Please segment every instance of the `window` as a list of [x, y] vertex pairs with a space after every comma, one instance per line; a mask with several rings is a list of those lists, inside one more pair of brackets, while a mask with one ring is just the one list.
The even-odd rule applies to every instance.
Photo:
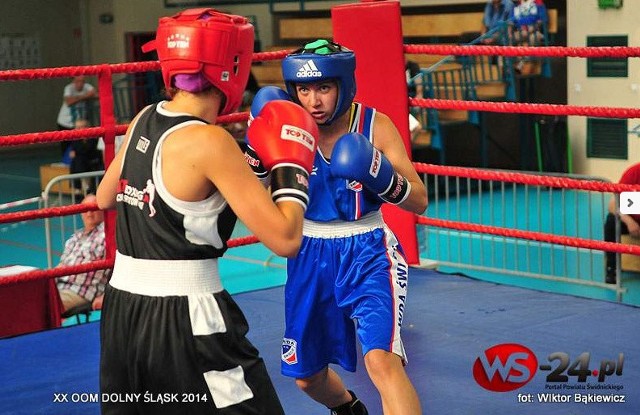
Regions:
[[[628, 58], [587, 58], [587, 77], [628, 77]], [[593, 47], [614, 46], [628, 46], [628, 36], [587, 36], [587, 46]]]
[[621, 119], [587, 118], [587, 157], [593, 158], [628, 159], [628, 144], [627, 119]]

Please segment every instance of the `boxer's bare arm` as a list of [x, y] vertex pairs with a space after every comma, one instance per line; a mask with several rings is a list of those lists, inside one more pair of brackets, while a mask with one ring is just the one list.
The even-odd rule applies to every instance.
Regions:
[[[183, 200], [201, 200], [214, 191], [219, 190], [238, 217], [257, 238], [276, 254], [282, 256], [292, 256], [298, 251], [301, 235], [303, 208], [296, 202], [281, 202], [274, 204], [269, 193], [255, 176], [249, 167], [239, 147], [231, 135], [223, 129], [216, 126], [201, 125], [184, 128], [168, 138], [162, 156], [167, 161], [175, 151], [183, 155], [180, 163], [183, 167], [181, 175], [173, 172], [172, 162], [163, 167], [163, 177], [168, 190], [175, 196]], [[172, 143], [188, 146], [188, 148], [172, 148]], [[178, 132], [185, 137], [177, 137]]]

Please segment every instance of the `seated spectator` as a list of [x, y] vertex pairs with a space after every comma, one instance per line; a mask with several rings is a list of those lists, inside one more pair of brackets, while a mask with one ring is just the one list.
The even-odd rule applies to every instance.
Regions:
[[[105, 236], [103, 218], [103, 211], [88, 211], [81, 214], [84, 227], [73, 234], [66, 242], [58, 266], [66, 266], [77, 265], [105, 258]], [[104, 292], [108, 274], [105, 269], [57, 278], [57, 286], [63, 305], [64, 311], [76, 306], [90, 303]], [[81, 203], [88, 204], [97, 202], [95, 194], [88, 194]]]
[[[509, 17], [509, 36], [511, 45], [520, 46], [540, 46], [544, 38], [544, 28], [548, 22], [548, 18], [546, 8], [542, 0], [514, 0], [514, 5]], [[515, 70], [520, 73], [523, 68], [525, 59], [521, 57], [515, 60]]]
[[[78, 173], [95, 171], [104, 169], [102, 153], [98, 148], [98, 138], [88, 138], [86, 139], [76, 140], [71, 142], [70, 161], [70, 173]], [[91, 193], [95, 193], [96, 187], [94, 180], [74, 180], [73, 187], [77, 189]], [[78, 119], [75, 123], [76, 129], [88, 128], [90, 126], [88, 121], [84, 119]]]
[[546, 7], [542, 1], [538, 0], [520, 0], [515, 2], [514, 6], [509, 15], [510, 33], [512, 44], [517, 45], [526, 45], [533, 46], [540, 45], [544, 35], [544, 26], [548, 21]]
[[97, 295], [92, 302], [92, 309], [95, 310], [101, 310], [102, 308], [104, 296], [104, 293], [101, 293]]
[[[482, 35], [495, 29], [499, 28], [501, 24], [508, 21], [510, 15], [514, 5], [512, 0], [488, 0], [484, 10]], [[502, 45], [506, 42], [501, 38], [501, 32], [496, 30], [496, 33], [482, 40], [482, 43], [488, 45]]]
[[[620, 196], [617, 194], [611, 197], [608, 208], [609, 212], [607, 215], [604, 227], [604, 238], [606, 242], [620, 242], [616, 237], [616, 217], [620, 218], [620, 233], [629, 235], [636, 238], [640, 238], [640, 215], [629, 215], [620, 213], [616, 208], [617, 204], [615, 199]], [[612, 252], [606, 252], [606, 274], [605, 281], [609, 284], [616, 284], [617, 254]], [[640, 184], [640, 163], [636, 163], [628, 168], [623, 174], [618, 182], [621, 184]]]

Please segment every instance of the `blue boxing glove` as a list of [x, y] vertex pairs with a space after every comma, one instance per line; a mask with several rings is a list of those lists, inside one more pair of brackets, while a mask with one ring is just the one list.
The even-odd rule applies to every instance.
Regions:
[[411, 186], [407, 179], [395, 171], [391, 163], [379, 150], [375, 148], [365, 136], [359, 133], [348, 133], [341, 136], [334, 145], [331, 157], [331, 175], [351, 180], [356, 180], [375, 193], [384, 201], [396, 205], [402, 203], [409, 195]]
[[[248, 122], [248, 127], [253, 120], [260, 112], [265, 105], [267, 103], [274, 100], [284, 100], [291, 101], [290, 97], [285, 91], [278, 87], [274, 86], [266, 86], [259, 89], [252, 101]], [[245, 137], [245, 143], [248, 144], [244, 153], [245, 159], [258, 179], [267, 187], [270, 181], [269, 174], [270, 173], [265, 167], [256, 153], [254, 149], [249, 143], [246, 134]]]
[[266, 103], [275, 100], [283, 100], [290, 101], [291, 97], [282, 89], [276, 86], [266, 86], [259, 89], [252, 101], [250, 111], [248, 124], [250, 125], [252, 121], [260, 112]]

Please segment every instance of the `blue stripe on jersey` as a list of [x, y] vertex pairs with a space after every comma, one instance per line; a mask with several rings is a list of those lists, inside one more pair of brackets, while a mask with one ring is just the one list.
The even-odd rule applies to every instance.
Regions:
[[375, 110], [368, 109], [367, 107], [367, 111], [365, 111], [363, 124], [360, 128], [363, 135], [370, 138], [370, 141], [373, 141], [373, 123], [375, 116]]
[[[326, 222], [336, 220], [353, 221], [373, 211], [377, 211], [382, 203], [378, 196], [369, 191], [358, 182], [354, 180], [350, 181], [332, 176], [330, 170], [330, 161], [325, 158], [319, 149], [315, 156], [313, 169], [309, 179], [309, 191], [310, 201], [305, 215], [307, 219], [319, 222]], [[373, 139], [373, 125], [375, 118], [375, 109], [354, 102], [351, 109], [351, 123], [349, 131], [363, 133], [371, 142]]]

